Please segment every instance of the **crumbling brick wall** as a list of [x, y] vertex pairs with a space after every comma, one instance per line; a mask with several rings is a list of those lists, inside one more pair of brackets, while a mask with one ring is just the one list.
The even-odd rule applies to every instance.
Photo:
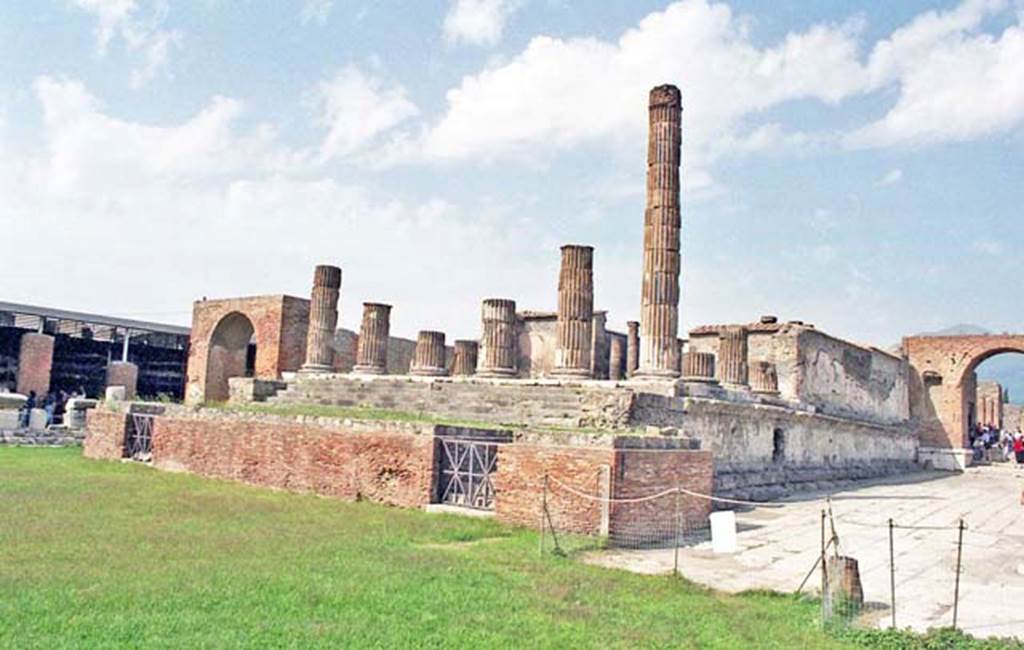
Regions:
[[418, 507], [429, 503], [434, 479], [434, 444], [432, 436], [419, 432], [396, 431], [386, 423], [356, 431], [339, 425], [297, 421], [293, 418], [197, 417], [165, 416], [156, 419], [153, 436], [153, 464], [162, 469], [187, 471], [205, 476], [294, 491], [315, 493], [350, 500], [363, 499], [396, 506]]
[[125, 437], [128, 425], [129, 415], [125, 412], [103, 409], [89, 409], [86, 416], [88, 434], [83, 443], [83, 454], [86, 458], [99, 459], [120, 460], [124, 455]]

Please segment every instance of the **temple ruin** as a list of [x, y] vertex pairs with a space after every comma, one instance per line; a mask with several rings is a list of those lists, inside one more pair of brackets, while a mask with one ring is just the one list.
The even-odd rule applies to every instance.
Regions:
[[[699, 326], [680, 339], [681, 208], [680, 185], [682, 102], [678, 88], [660, 85], [650, 92], [646, 183], [639, 316], [617, 331], [594, 303], [594, 268], [600, 252], [578, 243], [561, 247], [556, 313], [521, 309], [514, 297], [488, 298], [465, 309], [479, 310], [479, 339], [457, 339], [448, 347], [445, 332], [424, 328], [414, 341], [390, 336], [391, 305], [365, 302], [358, 334], [337, 328], [342, 268], [317, 266], [309, 298], [276, 295], [195, 302], [184, 406], [94, 412], [85, 453], [92, 457], [123, 457], [141, 425], [132, 418], [152, 417], [151, 460], [156, 466], [286, 488], [416, 507], [438, 504], [495, 512], [506, 521], [534, 525], [546, 477], [595, 487], [611, 498], [677, 484], [695, 493], [767, 499], [832, 483], [914, 470], [923, 461], [939, 467], [963, 467], [969, 399], [974, 400], [973, 367], [996, 351], [1024, 350], [1024, 337], [944, 340], [908, 338], [898, 354], [838, 339], [807, 323], [764, 316], [753, 322]], [[212, 402], [372, 409], [414, 414], [417, 419], [301, 418], [201, 407]], [[599, 505], [581, 502], [563, 512], [578, 533], [604, 533], [644, 516], [637, 510], [602, 511]], [[687, 500], [688, 512], [707, 514], [708, 500]]]

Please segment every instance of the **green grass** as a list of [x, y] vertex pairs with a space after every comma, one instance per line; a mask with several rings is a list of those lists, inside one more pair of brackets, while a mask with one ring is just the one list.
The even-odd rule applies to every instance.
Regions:
[[104, 647], [484, 647], [751, 648], [844, 647], [817, 630], [815, 603], [770, 594], [720, 595], [671, 577], [647, 577], [585, 565], [574, 559], [538, 556], [536, 534], [490, 521], [439, 515], [267, 490], [180, 474], [163, 473], [141, 465], [83, 460], [76, 449], [0, 448], [0, 646], [16, 648]]

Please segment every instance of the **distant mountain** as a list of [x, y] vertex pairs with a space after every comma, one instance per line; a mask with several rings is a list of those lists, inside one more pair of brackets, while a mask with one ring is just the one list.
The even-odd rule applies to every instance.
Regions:
[[929, 332], [923, 332], [916, 335], [919, 336], [949, 336], [972, 335], [984, 335], [992, 333], [981, 326], [970, 324], [957, 324], [937, 331]]

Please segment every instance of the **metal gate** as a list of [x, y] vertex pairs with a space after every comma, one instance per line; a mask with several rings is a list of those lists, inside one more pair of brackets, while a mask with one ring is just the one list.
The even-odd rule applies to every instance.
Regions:
[[489, 440], [485, 441], [470, 439], [450, 439], [440, 438], [441, 450], [438, 499], [441, 503], [483, 510], [494, 510], [494, 488], [491, 478], [497, 467], [498, 443]]
[[151, 414], [132, 413], [130, 417], [130, 422], [125, 444], [125, 456], [137, 461], [148, 462], [152, 459], [152, 433], [155, 416]]

